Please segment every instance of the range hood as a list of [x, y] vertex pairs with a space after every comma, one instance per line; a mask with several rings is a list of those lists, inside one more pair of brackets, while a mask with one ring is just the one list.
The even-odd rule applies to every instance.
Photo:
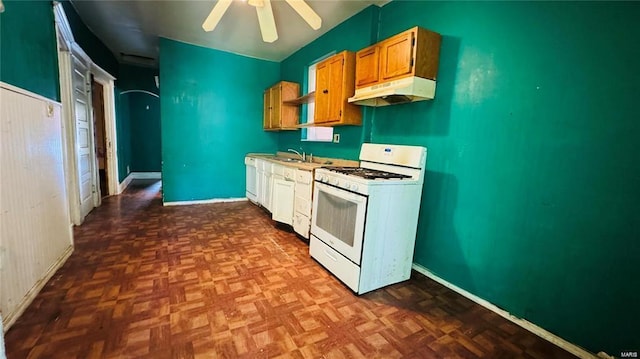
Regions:
[[420, 101], [433, 99], [435, 95], [436, 82], [432, 80], [414, 76], [386, 82], [363, 88], [356, 89], [354, 96], [348, 99], [348, 102], [363, 106], [372, 106], [376, 107], [404, 103]]

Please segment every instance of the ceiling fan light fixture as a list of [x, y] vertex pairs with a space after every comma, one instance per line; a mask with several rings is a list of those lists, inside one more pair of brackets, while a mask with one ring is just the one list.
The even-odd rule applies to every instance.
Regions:
[[308, 24], [312, 29], [317, 30], [321, 27], [322, 20], [316, 12], [303, 0], [285, 0]]
[[203, 29], [208, 32], [213, 31], [230, 5], [233, 0], [218, 0], [218, 1], [202, 25]]
[[[271, 43], [278, 39], [278, 35], [273, 12], [271, 4], [271, 0], [246, 0], [248, 4], [256, 8], [261, 33], [264, 42]], [[321, 26], [322, 20], [316, 12], [303, 0], [285, 0], [314, 30], [318, 30]], [[205, 31], [209, 32], [214, 30], [227, 10], [233, 0], [218, 0], [210, 13], [201, 26]]]
[[271, 5], [271, 0], [259, 0], [264, 2], [262, 7], [256, 7], [257, 14], [262, 37], [264, 42], [271, 43], [277, 40], [278, 36], [274, 17]]

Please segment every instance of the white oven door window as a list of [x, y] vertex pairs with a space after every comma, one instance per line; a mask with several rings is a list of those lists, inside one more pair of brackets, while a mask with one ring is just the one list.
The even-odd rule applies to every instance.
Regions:
[[367, 197], [316, 182], [314, 190], [313, 211], [311, 233], [356, 264], [360, 264], [363, 240]]

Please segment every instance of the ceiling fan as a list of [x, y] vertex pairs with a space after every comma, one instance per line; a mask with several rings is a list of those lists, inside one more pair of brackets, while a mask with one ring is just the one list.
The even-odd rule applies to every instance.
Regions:
[[[272, 43], [278, 39], [278, 35], [271, 5], [271, 0], [247, 0], [248, 4], [255, 7], [262, 36], [264, 42]], [[289, 5], [308, 23], [310, 27], [317, 31], [321, 26], [322, 20], [314, 10], [303, 0], [285, 0]], [[203, 29], [208, 32], [213, 31], [232, 2], [234, 0], [218, 0], [218, 1], [202, 25]]]

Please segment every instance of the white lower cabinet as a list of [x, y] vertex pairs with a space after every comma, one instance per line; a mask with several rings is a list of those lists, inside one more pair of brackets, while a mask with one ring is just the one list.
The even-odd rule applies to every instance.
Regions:
[[[298, 169], [284, 165], [274, 163], [265, 159], [255, 158], [255, 195], [257, 203], [271, 212], [274, 221], [291, 225], [296, 233], [309, 240], [310, 233], [312, 202], [313, 171]], [[247, 172], [247, 181], [251, 181], [249, 172]]]
[[253, 202], [257, 202], [257, 178], [256, 163], [256, 159], [252, 157], [245, 157], [246, 175], [246, 196], [249, 200]]
[[272, 166], [271, 162], [264, 160], [260, 159], [256, 159], [255, 166], [256, 164], [256, 196], [258, 204], [259, 204], [271, 212], [272, 172]]
[[313, 175], [311, 171], [297, 170], [295, 177], [296, 180], [294, 208], [294, 223], [293, 227], [295, 232], [308, 240], [310, 237], [310, 223], [312, 203], [312, 185]]
[[280, 178], [274, 177], [273, 183], [272, 200], [272, 219], [275, 221], [291, 225], [293, 225], [294, 199], [294, 190], [295, 182], [294, 182], [285, 178]]
[[272, 170], [272, 163], [268, 161], [264, 161], [264, 172], [265, 178], [263, 184], [264, 194], [265, 192], [263, 205], [268, 211], [272, 212], [272, 179], [273, 175]]
[[310, 218], [298, 212], [294, 213], [293, 225], [292, 225], [295, 232], [308, 239], [310, 230]]
[[255, 159], [256, 177], [256, 202], [261, 205], [264, 205], [264, 199], [265, 195], [264, 184], [265, 179], [263, 163], [265, 161], [261, 159]]

